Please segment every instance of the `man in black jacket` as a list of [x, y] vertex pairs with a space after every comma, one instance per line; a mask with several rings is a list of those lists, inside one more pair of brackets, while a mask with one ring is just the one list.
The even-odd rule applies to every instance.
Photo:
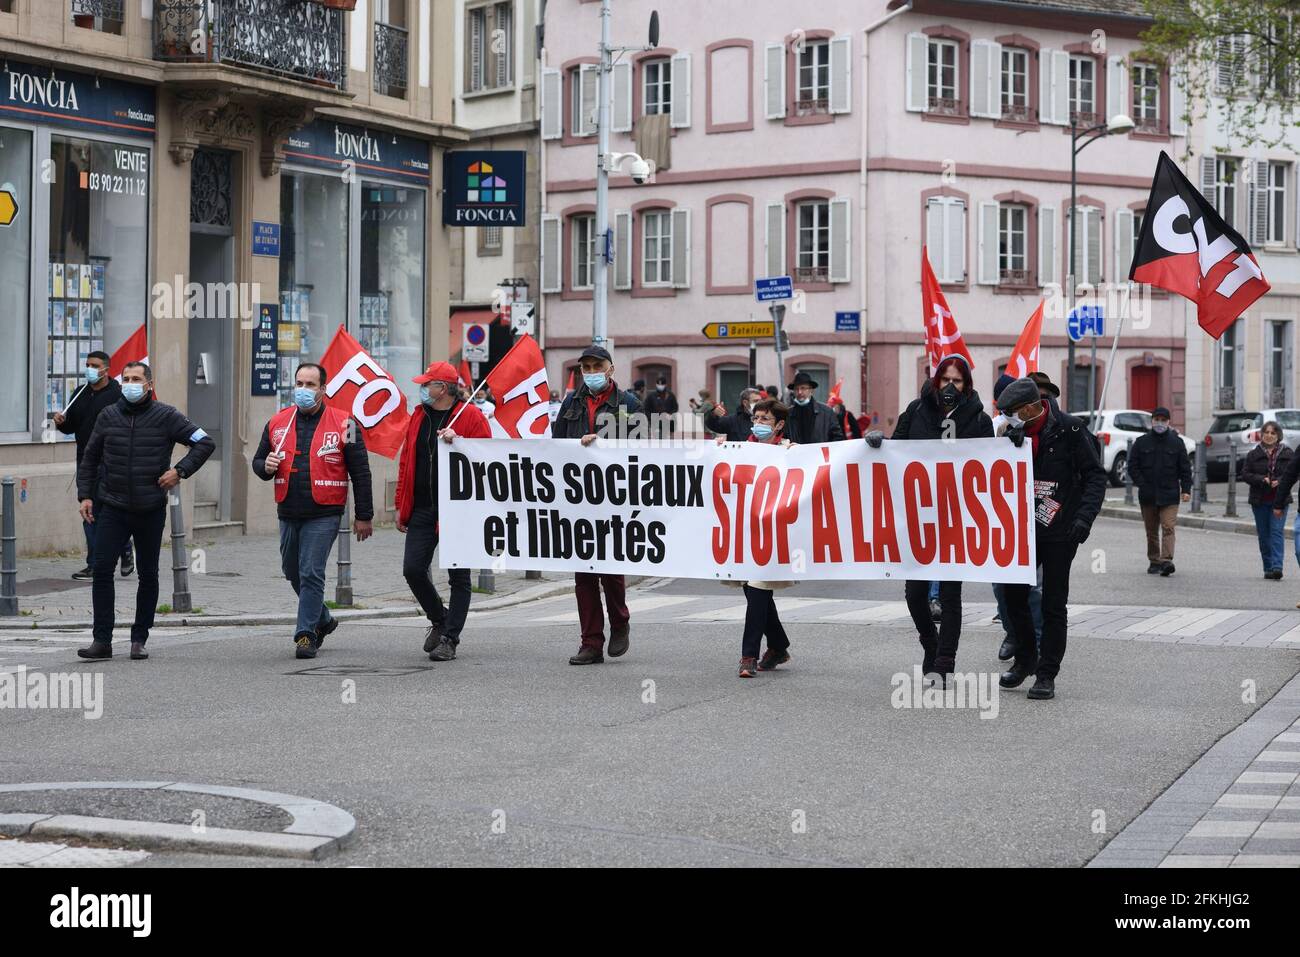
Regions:
[[1043, 567], [1041, 641], [1036, 649], [1033, 621], [1029, 606], [1029, 584], [1006, 584], [1004, 594], [1016, 639], [1014, 665], [999, 678], [1001, 687], [1018, 688], [1032, 673], [1037, 678], [1027, 697], [1044, 700], [1054, 697], [1054, 681], [1059, 671], [1067, 641], [1067, 608], [1071, 567], [1079, 546], [1086, 542], [1104, 499], [1108, 478], [1098, 458], [1091, 433], [1080, 420], [1062, 413], [1052, 398], [1042, 396], [1034, 380], [1025, 377], [1010, 384], [999, 394], [999, 408], [1009, 419], [1008, 437], [1017, 447], [1028, 437], [1032, 444], [1037, 563]]
[[793, 395], [790, 413], [786, 428], [786, 437], [795, 444], [814, 444], [844, 440], [844, 434], [835, 414], [828, 405], [819, 402], [813, 397], [818, 384], [807, 372], [798, 372], [790, 386]]
[[[642, 401], [643, 411], [649, 416], [658, 416], [662, 418], [651, 419], [652, 423], [648, 436], [653, 437], [669, 437], [675, 433], [676, 417], [679, 410], [679, 405], [676, 395], [669, 389], [666, 377], [659, 375], [654, 391], [647, 394]], [[666, 421], [668, 428], [662, 427]]]
[[366, 449], [359, 429], [347, 414], [324, 404], [324, 387], [328, 373], [317, 363], [300, 363], [295, 374], [294, 406], [280, 411], [267, 423], [252, 463], [253, 473], [264, 481], [273, 481], [280, 525], [281, 569], [298, 597], [295, 637], [295, 658], [313, 659], [325, 638], [339, 626], [324, 603], [325, 569], [346, 505], [349, 479], [355, 494], [355, 532], [358, 542], [368, 539], [373, 531], [372, 485]]
[[[121, 396], [121, 387], [115, 379], [108, 375], [109, 356], [100, 350], [88, 354], [85, 367], [85, 384], [76, 392], [65, 413], [57, 412], [51, 417], [56, 427], [62, 434], [74, 434], [76, 438], [76, 463], [80, 464], [96, 420], [102, 410], [116, 403]], [[72, 575], [73, 580], [93, 580], [93, 557], [95, 537], [95, 523], [82, 522], [87, 549], [86, 566]], [[121, 569], [124, 578], [134, 571], [133, 551], [129, 537], [121, 555]]]
[[[896, 440], [950, 440], [994, 437], [992, 422], [975, 390], [970, 369], [963, 355], [944, 357], [939, 363], [934, 377], [924, 382], [919, 395], [900, 416], [892, 438]], [[941, 611], [941, 627], [936, 631], [929, 600], [930, 580], [906, 580], [905, 597], [923, 648], [923, 674], [938, 673], [944, 684], [954, 670], [962, 620], [961, 593], [961, 580], [940, 581], [938, 595]], [[872, 448], [881, 448], [884, 433], [874, 429], [864, 438]]]
[[1152, 431], [1141, 435], [1134, 442], [1126, 465], [1139, 494], [1139, 502], [1147, 538], [1148, 573], [1167, 577], [1175, 573], [1174, 554], [1176, 520], [1180, 501], [1189, 502], [1192, 479], [1190, 462], [1181, 435], [1169, 426], [1170, 414], [1167, 408], [1158, 407], [1152, 411]]
[[[613, 378], [614, 365], [610, 353], [602, 347], [593, 345], [584, 350], [579, 361], [580, 385], [565, 400], [552, 427], [552, 437], [558, 439], [579, 439], [585, 448], [601, 435], [617, 438], [628, 433], [629, 417], [640, 412], [640, 404], [633, 393], [619, 390]], [[630, 613], [627, 607], [625, 576], [612, 574], [575, 572], [575, 588], [581, 632], [580, 650], [568, 660], [571, 665], [587, 665], [604, 662], [604, 611], [601, 604], [601, 592], [603, 588], [610, 624], [609, 655], [616, 658], [626, 653], [630, 642]]]
[[[159, 589], [158, 578], [159, 558], [169, 490], [196, 472], [216, 449], [212, 438], [177, 410], [152, 397], [152, 372], [145, 363], [127, 363], [122, 372], [122, 398], [99, 415], [78, 468], [77, 481], [82, 520], [96, 524], [92, 594], [94, 611], [92, 644], [77, 651], [82, 658], [112, 658], [112, 633], [115, 622], [113, 574], [127, 538], [134, 538], [137, 553], [138, 583], [130, 656], [134, 661], [148, 658], [145, 647], [154, 619]], [[191, 449], [180, 462], [170, 465], [173, 446], [180, 443]]]
[[712, 432], [725, 435], [727, 441], [739, 442], [749, 440], [752, 423], [751, 412], [753, 405], [766, 396], [758, 389], [750, 387], [742, 390], [739, 399], [739, 407], [735, 412], [728, 415], [725, 406], [719, 401], [703, 417], [704, 426]]

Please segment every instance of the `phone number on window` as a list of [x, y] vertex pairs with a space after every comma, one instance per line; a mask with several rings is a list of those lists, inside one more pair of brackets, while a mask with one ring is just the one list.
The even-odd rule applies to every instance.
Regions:
[[88, 178], [87, 189], [94, 191], [124, 195], [145, 196], [147, 192], [147, 179], [110, 174], [90, 172]]

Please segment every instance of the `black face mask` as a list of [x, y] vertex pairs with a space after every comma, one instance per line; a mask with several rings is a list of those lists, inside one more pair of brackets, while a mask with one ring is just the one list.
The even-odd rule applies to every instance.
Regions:
[[940, 404], [945, 408], [951, 408], [955, 406], [959, 399], [959, 392], [954, 384], [948, 383], [939, 393]]

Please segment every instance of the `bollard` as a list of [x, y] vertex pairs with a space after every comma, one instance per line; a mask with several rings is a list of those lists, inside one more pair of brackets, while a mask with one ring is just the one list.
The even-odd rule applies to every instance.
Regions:
[[1131, 459], [1134, 442], [1133, 438], [1127, 441], [1127, 447], [1124, 471], [1124, 478], [1125, 494], [1124, 501], [1126, 505], [1134, 505], [1134, 487], [1129, 466]]
[[15, 479], [10, 476], [5, 476], [2, 483], [3, 490], [0, 505], [3, 511], [0, 521], [0, 616], [17, 616], [19, 612], [16, 588], [16, 527], [15, 504]]
[[1198, 443], [1195, 448], [1194, 455], [1194, 471], [1190, 512], [1197, 513], [1202, 512], [1202, 507], [1205, 485], [1206, 461], [1206, 448], [1203, 443]]
[[188, 577], [189, 566], [183, 510], [178, 484], [169, 494], [171, 533], [173, 584], [172, 608], [174, 612], [191, 612], [193, 609]]
[[1237, 471], [1237, 446], [1233, 437], [1229, 436], [1228, 441], [1229, 449], [1227, 487], [1227, 502], [1224, 515], [1228, 517], [1237, 517], [1236, 501], [1237, 497], [1236, 491]]
[[338, 535], [337, 561], [336, 604], [343, 607], [350, 607], [353, 603], [353, 593], [350, 550], [350, 503], [345, 503], [345, 508], [340, 520]]
[[489, 567], [480, 569], [478, 580], [478, 588], [482, 591], [489, 593], [495, 593], [495, 578], [493, 570]]
[[541, 580], [542, 574], [540, 570], [527, 570], [525, 573], [525, 580]]

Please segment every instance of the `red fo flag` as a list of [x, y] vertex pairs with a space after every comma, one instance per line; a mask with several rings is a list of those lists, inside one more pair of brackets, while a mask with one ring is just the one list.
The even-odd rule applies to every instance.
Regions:
[[109, 362], [108, 373], [112, 378], [120, 378], [125, 365], [132, 362], [149, 362], [149, 354], [146, 325], [142, 324], [112, 355]]
[[551, 434], [549, 411], [550, 390], [544, 360], [536, 342], [530, 335], [523, 335], [485, 378], [495, 400], [493, 437], [530, 438], [549, 438]]
[[405, 397], [391, 376], [375, 362], [341, 324], [320, 362], [330, 375], [325, 388], [326, 403], [350, 414], [362, 430], [367, 448], [386, 457], [395, 458], [404, 442], [409, 415]]
[[1226, 224], [1216, 210], [1192, 184], [1166, 153], [1161, 151], [1129, 275], [1129, 279], [1169, 290], [1197, 303], [1199, 325], [1216, 339], [1252, 304], [1271, 289], [1250, 248], [1242, 236]]
[[471, 370], [468, 361], [462, 360], [458, 369], [459, 384], [463, 387], [473, 388], [473, 380]]
[[1044, 300], [1040, 300], [1039, 305], [1024, 326], [1007, 364], [1006, 373], [1016, 378], [1021, 378], [1039, 369], [1040, 344], [1044, 304]]
[[931, 372], [937, 368], [943, 358], [953, 355], [962, 355], [970, 368], [975, 366], [929, 262], [927, 248], [923, 245], [921, 266], [922, 277], [923, 318], [928, 361]]

